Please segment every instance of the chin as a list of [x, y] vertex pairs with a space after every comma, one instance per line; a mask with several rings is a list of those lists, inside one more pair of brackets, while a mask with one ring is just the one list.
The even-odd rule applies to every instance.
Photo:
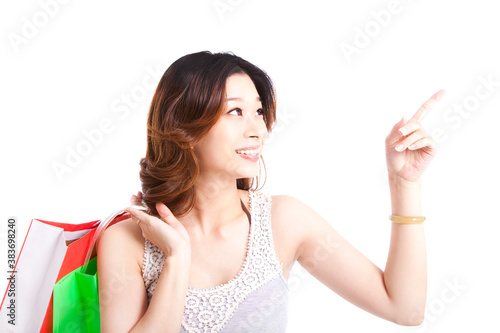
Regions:
[[241, 169], [239, 173], [238, 171], [237, 179], [244, 178], [253, 178], [259, 175], [259, 169], [258, 167], [256, 168], [245, 168], [245, 170]]
[[[226, 170], [230, 172], [236, 179], [247, 178], [253, 178], [259, 175], [261, 169], [260, 162], [253, 162], [241, 160], [232, 160], [231, 162], [226, 165]], [[241, 157], [237, 158], [241, 159]]]

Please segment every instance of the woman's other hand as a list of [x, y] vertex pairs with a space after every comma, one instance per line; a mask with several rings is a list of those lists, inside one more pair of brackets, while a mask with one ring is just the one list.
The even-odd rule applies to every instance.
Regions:
[[385, 140], [386, 148], [386, 157], [388, 172], [390, 176], [396, 176], [396, 177], [409, 182], [416, 182], [427, 168], [435, 155], [435, 142], [429, 135], [428, 137], [422, 126], [421, 122], [432, 108], [446, 93], [444, 90], [440, 90], [424, 103], [414, 115], [406, 122], [404, 118], [395, 125]]

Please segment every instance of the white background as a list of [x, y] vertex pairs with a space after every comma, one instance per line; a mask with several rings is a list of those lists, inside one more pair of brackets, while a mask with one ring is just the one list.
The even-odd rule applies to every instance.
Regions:
[[[43, 1], [28, 0], [1, 4], [0, 154], [0, 239], [4, 244], [7, 216], [18, 216], [19, 248], [32, 218], [78, 223], [99, 219], [127, 203], [131, 195], [140, 189], [138, 161], [145, 153], [145, 121], [153, 90], [146, 88], [144, 96], [139, 95], [143, 80], [156, 85], [158, 78], [147, 77], [153, 69], [161, 75], [172, 62], [184, 54], [200, 51], [231, 51], [266, 70], [277, 86], [279, 117], [274, 136], [264, 154], [268, 171], [267, 190], [274, 194], [291, 194], [314, 208], [350, 242], [383, 269], [387, 256], [390, 233], [390, 204], [385, 165], [384, 138], [403, 115], [410, 116], [437, 90], [446, 89], [448, 93], [423, 122], [429, 133], [441, 130], [438, 155], [422, 178], [429, 268], [428, 314], [422, 327], [404, 328], [378, 318], [351, 305], [296, 267], [291, 295], [288, 332], [415, 332], [492, 331], [498, 328], [500, 274], [498, 270], [499, 192], [498, 130], [500, 105], [500, 82], [498, 34], [500, 22], [492, 1], [411, 0], [391, 1], [265, 1], [261, 0], [137, 1], [73, 1], [43, 10]], [[90, 153], [59, 179], [53, 168], [54, 162], [64, 164], [69, 150], [86, 144], [85, 131], [94, 131], [105, 118], [110, 120], [113, 129], [90, 147]], [[114, 112], [134, 91], [136, 99], [127, 114]], [[346, 57], [340, 46], [350, 44], [358, 52]], [[6, 272], [6, 253], [0, 259], [1, 272]], [[452, 108], [468, 104], [462, 116]], [[480, 81], [489, 79], [495, 83], [488, 88]], [[395, 7], [389, 18], [381, 13]], [[363, 40], [359, 31], [368, 31], [369, 36]], [[1, 290], [2, 296], [7, 282], [2, 277]]]

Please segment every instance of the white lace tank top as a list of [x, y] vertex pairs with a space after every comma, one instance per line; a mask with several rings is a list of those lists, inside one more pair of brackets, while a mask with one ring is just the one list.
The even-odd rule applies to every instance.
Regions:
[[[282, 265], [275, 252], [271, 226], [271, 196], [258, 191], [249, 190], [249, 195], [251, 223], [246, 257], [242, 267], [236, 277], [224, 284], [211, 288], [204, 289], [188, 287], [184, 310], [181, 333], [210, 333], [214, 332], [231, 333], [257, 332], [262, 333], [276, 333], [285, 332], [287, 321], [288, 287], [283, 275]], [[143, 277], [148, 297], [148, 305], [155, 289], [156, 284], [163, 267], [165, 258], [163, 252], [146, 239], [143, 266]]]

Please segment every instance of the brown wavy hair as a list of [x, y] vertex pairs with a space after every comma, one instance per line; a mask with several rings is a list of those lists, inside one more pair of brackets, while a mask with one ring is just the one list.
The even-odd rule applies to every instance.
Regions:
[[[272, 81], [265, 72], [249, 62], [231, 53], [211, 53], [206, 51], [190, 54], [179, 58], [166, 70], [159, 83], [150, 106], [147, 125], [147, 148], [145, 157], [140, 160], [140, 179], [142, 183], [143, 199], [151, 214], [159, 216], [155, 206], [156, 202], [162, 202], [177, 216], [184, 215], [194, 207], [195, 197], [194, 187], [199, 174], [199, 164], [192, 148], [211, 128], [218, 120], [222, 113], [225, 103], [226, 93], [225, 89], [227, 80], [231, 75], [239, 73], [247, 74], [253, 82], [262, 102], [263, 117], [266, 125], [267, 131], [271, 132], [276, 119], [276, 104], [275, 91]], [[258, 175], [255, 179], [245, 178], [237, 179], [237, 188], [247, 190], [260, 183]]]

